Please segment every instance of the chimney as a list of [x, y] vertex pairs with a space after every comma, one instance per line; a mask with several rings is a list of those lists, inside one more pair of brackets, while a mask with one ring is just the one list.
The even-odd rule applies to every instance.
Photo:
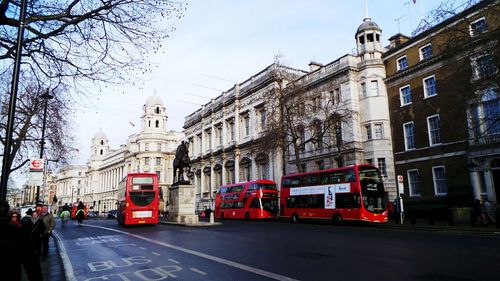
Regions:
[[399, 33], [396, 34], [389, 38], [390, 44], [390, 48], [394, 48], [406, 42], [410, 39], [409, 37], [403, 34]]
[[323, 68], [323, 65], [314, 61], [310, 61], [309, 65], [310, 71], [311, 72], [312, 72], [321, 68], [322, 66]]

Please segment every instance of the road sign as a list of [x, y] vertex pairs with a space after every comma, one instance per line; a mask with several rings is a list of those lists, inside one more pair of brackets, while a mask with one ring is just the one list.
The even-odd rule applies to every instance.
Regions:
[[399, 191], [400, 194], [404, 194], [404, 180], [403, 175], [398, 175], [397, 178], [397, 184]]
[[42, 186], [43, 184], [43, 173], [37, 172], [30, 172], [29, 175], [29, 185], [34, 186]]
[[43, 159], [32, 159], [30, 162], [30, 171], [38, 171], [43, 172], [44, 168], [44, 163]]

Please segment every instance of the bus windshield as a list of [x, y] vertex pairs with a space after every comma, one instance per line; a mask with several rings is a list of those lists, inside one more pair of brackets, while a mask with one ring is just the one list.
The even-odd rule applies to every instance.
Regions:
[[152, 203], [155, 198], [155, 192], [130, 192], [130, 198], [133, 203], [138, 206], [146, 206]]
[[385, 211], [387, 203], [387, 197], [385, 192], [383, 183], [382, 178], [379, 172], [376, 168], [372, 167], [365, 166], [361, 166], [359, 169], [359, 176], [362, 193], [362, 199], [365, 209], [371, 212], [378, 213]]

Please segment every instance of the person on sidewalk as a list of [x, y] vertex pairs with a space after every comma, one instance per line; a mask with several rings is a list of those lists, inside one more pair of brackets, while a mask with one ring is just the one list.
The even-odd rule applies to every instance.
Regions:
[[33, 226], [32, 224], [31, 234], [33, 241], [34, 248], [35, 252], [38, 257], [41, 255], [42, 243], [42, 236], [44, 232], [44, 226], [43, 222], [40, 218], [40, 215], [36, 209], [32, 212], [32, 220]]
[[44, 259], [48, 257], [49, 245], [49, 239], [56, 224], [55, 220], [53, 216], [48, 210], [48, 206], [44, 206], [41, 205], [37, 206], [37, 211], [39, 211], [42, 215], [42, 219], [44, 226], [44, 231], [42, 237], [42, 256]]
[[19, 228], [23, 227], [22, 226], [20, 219], [20, 214], [16, 211], [11, 211], [9, 215], [9, 223], [14, 226]]
[[23, 266], [27, 276], [30, 281], [39, 281], [43, 280], [40, 264], [34, 252], [30, 235], [21, 228], [9, 224], [8, 219], [8, 215], [10, 207], [6, 200], [0, 199], [0, 247], [3, 257], [0, 263], [1, 280], [17, 281], [22, 279], [22, 270], [21, 266]]
[[487, 197], [483, 198], [483, 204], [484, 208], [485, 216], [488, 221], [489, 222], [495, 224], [496, 222], [495, 214], [494, 209], [490, 201], [486, 198]]

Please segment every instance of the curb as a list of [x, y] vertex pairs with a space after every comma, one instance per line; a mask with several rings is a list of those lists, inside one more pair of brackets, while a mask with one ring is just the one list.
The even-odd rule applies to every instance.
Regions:
[[74, 275], [73, 270], [71, 263], [64, 246], [59, 235], [55, 232], [57, 231], [53, 231], [52, 234], [55, 243], [58, 250], [58, 252], [62, 261], [62, 265], [65, 277], [65, 280], [71, 281], [75, 281], [77, 280]]
[[176, 226], [193, 227], [210, 227], [219, 226], [223, 224], [219, 222], [209, 223], [211, 222], [199, 222], [194, 224], [190, 223], [181, 223], [165, 221], [160, 221], [159, 224], [172, 225]]

